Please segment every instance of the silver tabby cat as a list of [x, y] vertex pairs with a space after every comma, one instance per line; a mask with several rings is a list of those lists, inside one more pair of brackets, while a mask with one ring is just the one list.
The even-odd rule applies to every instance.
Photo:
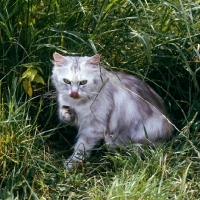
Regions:
[[58, 93], [58, 101], [59, 107], [58, 111], [60, 120], [67, 124], [78, 127], [77, 143], [74, 146], [74, 152], [70, 158], [66, 160], [65, 164], [67, 168], [72, 168], [75, 162], [80, 161], [84, 158], [84, 154], [89, 156], [92, 149], [98, 142], [104, 140], [106, 144], [114, 148], [125, 145], [129, 142], [144, 144], [157, 144], [157, 141], [169, 138], [172, 132], [173, 127], [168, 118], [161, 98], [144, 82], [133, 76], [118, 72], [113, 73], [108, 71], [99, 65], [100, 59], [100, 55], [95, 55], [91, 57], [79, 57], [63, 56], [54, 52], [54, 65], [52, 75], [52, 81]]

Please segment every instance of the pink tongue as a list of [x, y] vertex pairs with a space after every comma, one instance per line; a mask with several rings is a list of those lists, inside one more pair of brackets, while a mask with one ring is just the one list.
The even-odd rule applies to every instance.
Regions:
[[79, 98], [79, 96], [78, 92], [71, 92], [70, 97], [75, 98]]

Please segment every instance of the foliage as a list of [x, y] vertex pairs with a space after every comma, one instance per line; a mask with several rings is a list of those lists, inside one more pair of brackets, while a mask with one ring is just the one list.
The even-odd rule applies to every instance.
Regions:
[[44, 85], [45, 85], [43, 78], [38, 74], [38, 70], [39, 71], [42, 73], [43, 73], [42, 69], [40, 67], [36, 66], [35, 66], [31, 63], [29, 63], [27, 67], [28, 69], [24, 72], [20, 78], [20, 83], [22, 80], [23, 84], [22, 84], [24, 89], [29, 96], [32, 97], [33, 91], [31, 83], [33, 82], [40, 83]]
[[[106, 0], [45, 0], [13, 0], [0, 0], [0, 143], [0, 199], [198, 199], [200, 177], [198, 172], [200, 155], [200, 100], [200, 81], [199, 51], [200, 10], [199, 1], [177, 0], [162, 1]], [[63, 169], [62, 158], [68, 156], [72, 140], [73, 130], [62, 126], [56, 118], [56, 103], [53, 90], [50, 85], [51, 63], [52, 55], [55, 51], [70, 55], [92, 55], [99, 52], [103, 65], [111, 70], [121, 70], [138, 76], [152, 86], [163, 98], [172, 119], [180, 131], [176, 130], [174, 139], [158, 149], [146, 148], [142, 156], [138, 156], [130, 145], [126, 150], [115, 151], [103, 146], [103, 150], [97, 149], [91, 159], [74, 170], [69, 172]]]

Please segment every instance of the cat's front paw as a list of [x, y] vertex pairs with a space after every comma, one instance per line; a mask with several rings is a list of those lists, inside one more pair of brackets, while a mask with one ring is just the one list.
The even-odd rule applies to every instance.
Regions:
[[71, 157], [64, 161], [64, 167], [69, 170], [71, 170], [75, 168], [77, 166], [82, 164], [83, 163], [82, 160], [84, 158], [80, 157], [82, 158], [76, 158], [75, 156], [71, 156]]
[[73, 109], [68, 106], [62, 106], [59, 111], [59, 115], [61, 120], [65, 123], [70, 124], [68, 125], [72, 125], [74, 124], [76, 115], [74, 109]]
[[74, 170], [72, 169], [76, 168], [76, 165], [77, 167], [79, 163], [83, 161], [75, 161], [71, 159], [68, 159], [64, 161], [64, 167], [68, 170]]

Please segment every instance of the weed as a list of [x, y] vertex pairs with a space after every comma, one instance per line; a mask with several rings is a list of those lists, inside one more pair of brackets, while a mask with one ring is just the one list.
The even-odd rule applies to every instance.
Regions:
[[[0, 127], [0, 199], [115, 199], [199, 199], [200, 181], [199, 171], [200, 147], [200, 137], [199, 68], [199, 49], [200, 9], [198, 1], [178, 0], [163, 1], [101, 0], [68, 1], [60, 0], [23, 0], [0, 0]], [[56, 95], [51, 86], [50, 81], [52, 53], [56, 51], [69, 55], [92, 55], [98, 52], [101, 56], [102, 65], [111, 70], [121, 70], [138, 76], [152, 86], [163, 97], [167, 109], [174, 123], [180, 130], [175, 132], [175, 138], [156, 149], [149, 147], [145, 148], [142, 156], [138, 156], [133, 147], [129, 146], [124, 150], [111, 150], [103, 146], [94, 150], [94, 156], [71, 171], [63, 169], [63, 159], [69, 156], [74, 136], [74, 130], [59, 123], [56, 112]], [[29, 82], [24, 83], [26, 78]], [[23, 67], [28, 66], [32, 68]]]

